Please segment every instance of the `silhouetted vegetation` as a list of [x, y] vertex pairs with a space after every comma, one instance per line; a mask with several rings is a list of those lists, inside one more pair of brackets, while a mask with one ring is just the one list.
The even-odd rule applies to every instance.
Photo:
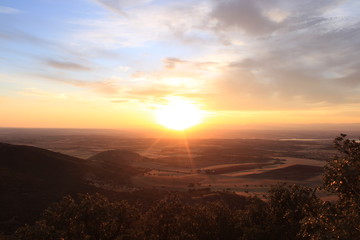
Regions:
[[360, 142], [358, 141], [347, 139], [345, 134], [342, 134], [334, 140], [335, 147], [338, 151], [338, 155], [333, 159], [328, 161], [325, 167], [323, 188], [337, 195], [338, 199], [335, 203], [327, 202], [322, 202], [322, 204], [318, 209], [314, 209], [313, 213], [303, 220], [303, 235], [311, 239], [359, 239], [360, 233]]
[[[82, 194], [75, 198], [68, 196], [46, 209], [38, 221], [33, 224], [21, 227], [8, 239], [36, 239], [40, 240], [59, 239], [96, 239], [107, 240], [114, 239], [185, 240], [214, 240], [218, 239], [235, 240], [276, 240], [308, 239], [315, 240], [341, 239], [352, 240], [359, 239], [360, 233], [360, 143], [354, 140], [347, 139], [343, 133], [333, 141], [339, 153], [336, 157], [327, 161], [323, 178], [323, 186], [316, 188], [294, 185], [283, 184], [272, 187], [264, 200], [254, 197], [249, 197], [245, 200], [237, 201], [234, 197], [201, 202], [189, 201], [181, 195], [185, 193], [169, 194], [159, 201], [148, 204], [140, 203], [136, 204], [125, 201], [111, 201], [101, 195]], [[333, 201], [324, 201], [318, 198], [316, 193], [320, 188], [336, 195], [337, 199]]]

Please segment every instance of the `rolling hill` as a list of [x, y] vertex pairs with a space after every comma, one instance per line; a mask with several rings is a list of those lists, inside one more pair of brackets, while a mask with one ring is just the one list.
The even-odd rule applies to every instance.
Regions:
[[[129, 176], [142, 172], [141, 168], [134, 168], [130, 166], [131, 161], [142, 157], [136, 153], [116, 151], [116, 155], [109, 159], [108, 153], [99, 154], [88, 160], [82, 159], [35, 147], [22, 145], [13, 145], [4, 143], [0, 143], [0, 187], [1, 191], [0, 196], [0, 231], [7, 231], [9, 226], [17, 226], [23, 223], [37, 219], [41, 211], [46, 208], [49, 204], [60, 199], [65, 195], [71, 195], [79, 193], [112, 192], [108, 189], [104, 189], [97, 183], [124, 185], [129, 184]], [[120, 164], [116, 164], [116, 159], [119, 159]]]

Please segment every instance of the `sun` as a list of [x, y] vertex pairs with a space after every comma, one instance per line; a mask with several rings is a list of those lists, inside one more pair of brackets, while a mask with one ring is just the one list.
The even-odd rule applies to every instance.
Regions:
[[201, 123], [203, 119], [203, 111], [199, 108], [197, 104], [191, 102], [184, 99], [178, 98], [167, 99], [169, 102], [165, 105], [159, 105], [155, 112], [157, 122], [163, 126], [170, 129], [177, 130], [184, 130], [193, 126], [197, 125]]

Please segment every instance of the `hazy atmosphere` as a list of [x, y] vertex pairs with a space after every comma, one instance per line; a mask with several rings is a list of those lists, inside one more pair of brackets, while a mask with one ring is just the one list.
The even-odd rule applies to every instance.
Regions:
[[360, 240], [360, 1], [354, 0], [42, 0], [0, 0], [0, 240], [275, 240]]
[[[0, 127], [125, 128], [155, 129], [160, 126], [175, 129], [183, 129], [193, 126], [219, 128], [274, 126], [300, 124], [344, 124], [360, 122], [360, 69], [360, 30], [359, 17], [360, 1], [335, 0], [300, 1], [268, 0], [214, 1], [208, 0], [185, 1], [147, 0], [90, 0], [64, 1], [40, 0], [32, 1], [2, 0], [0, 6]], [[172, 108], [183, 109], [175, 114], [181, 116], [182, 126], [169, 124], [169, 116], [162, 116]], [[188, 120], [184, 115], [196, 116]]]

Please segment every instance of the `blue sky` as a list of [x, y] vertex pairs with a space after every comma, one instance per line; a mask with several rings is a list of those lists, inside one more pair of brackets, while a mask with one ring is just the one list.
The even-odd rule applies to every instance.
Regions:
[[[115, 119], [99, 123], [94, 120], [84, 125], [92, 127], [142, 126], [144, 121], [130, 121], [141, 116], [151, 117], [151, 111], [172, 96], [181, 97], [197, 104], [209, 113], [209, 122], [233, 125], [239, 124], [326, 123], [360, 123], [360, 58], [360, 9], [360, 1], [332, 0], [299, 1], [291, 0], [189, 0], [185, 1], [127, 0], [32, 0], [1, 0], [0, 5], [0, 110], [7, 116], [0, 121], [0, 126], [24, 126], [79, 127], [80, 122], [71, 123], [71, 115], [88, 105], [83, 121], [98, 114], [107, 119]], [[14, 119], [23, 118], [25, 104], [27, 109], [37, 113], [31, 120], [22, 122]], [[49, 114], [55, 118], [61, 114], [68, 115], [66, 123], [52, 121], [50, 117], [40, 118]]]

